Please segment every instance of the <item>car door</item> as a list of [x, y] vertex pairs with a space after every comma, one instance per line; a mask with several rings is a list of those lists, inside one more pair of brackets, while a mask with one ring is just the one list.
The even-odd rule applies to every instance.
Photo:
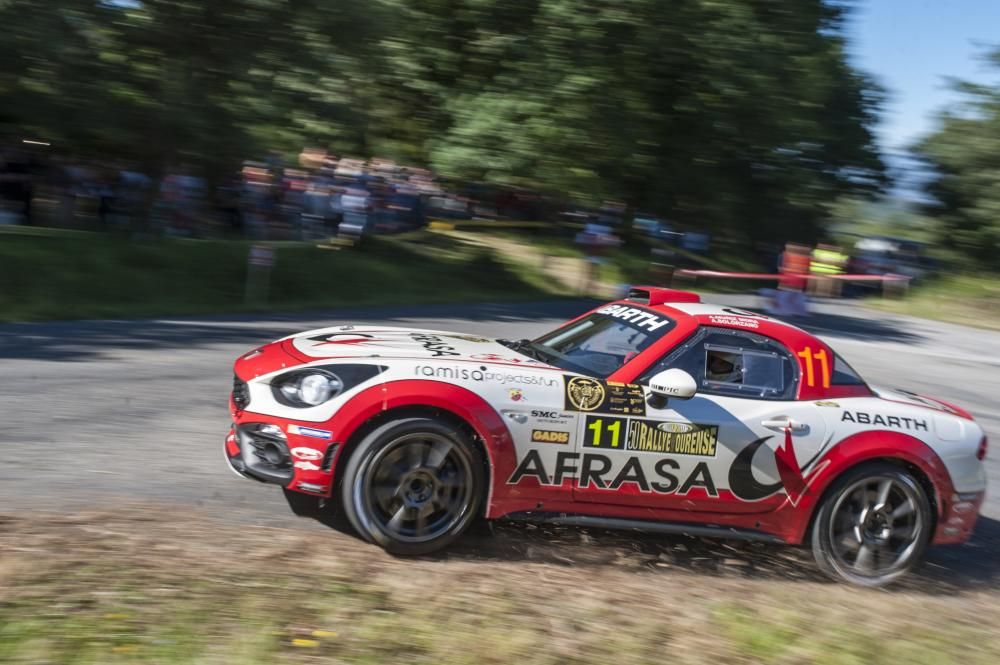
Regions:
[[554, 373], [553, 386], [535, 384], [524, 388], [505, 388], [498, 391], [493, 402], [502, 416], [514, 442], [516, 466], [506, 481], [512, 498], [537, 500], [540, 504], [546, 501], [572, 501], [572, 470], [578, 447], [577, 435], [579, 413], [564, 408], [564, 393], [565, 377]]
[[790, 498], [796, 502], [804, 489], [809, 468], [825, 445], [826, 426], [820, 410], [812, 403], [795, 401], [799, 367], [788, 350], [775, 340], [754, 333], [705, 326], [640, 377], [643, 384], [655, 373], [675, 366], [685, 370], [697, 380], [699, 391], [691, 400], [651, 400], [648, 387], [641, 388], [646, 401], [641, 414], [588, 414], [581, 417], [578, 438], [581, 450], [580, 470], [573, 497], [578, 501], [691, 511], [770, 512]]

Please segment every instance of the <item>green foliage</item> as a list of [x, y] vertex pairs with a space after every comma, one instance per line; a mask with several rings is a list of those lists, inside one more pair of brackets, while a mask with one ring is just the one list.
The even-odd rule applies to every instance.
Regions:
[[[939, 222], [939, 238], [943, 244], [979, 261], [980, 265], [995, 271], [1000, 269], [1000, 86], [992, 87], [956, 82], [954, 87], [965, 95], [965, 104], [941, 116], [938, 130], [921, 142], [916, 148], [936, 174], [927, 187], [927, 191], [936, 201], [927, 209]], [[1000, 48], [991, 55], [991, 62], [1000, 71]]]
[[203, 164], [211, 177], [269, 149], [291, 155], [310, 144], [329, 145], [336, 153], [385, 156], [428, 165], [451, 177], [542, 190], [586, 204], [613, 198], [688, 225], [738, 232], [751, 239], [815, 237], [829, 201], [844, 193], [878, 189], [884, 173], [870, 131], [881, 100], [878, 88], [846, 62], [842, 5], [816, 0], [633, 0], [337, 0], [138, 0], [131, 2], [3, 0], [0, 4], [0, 59], [13, 65], [0, 72], [0, 123], [10, 133], [38, 135], [88, 155], [131, 157], [158, 171], [183, 160]]
[[275, 264], [269, 276], [268, 303], [244, 304], [249, 243], [174, 239], [142, 244], [109, 234], [75, 234], [44, 236], [0, 235], [0, 316], [0, 321], [199, 314], [252, 309], [294, 309], [405, 303], [494, 301], [539, 298], [551, 295], [530, 268], [498, 260], [489, 251], [440, 238], [426, 251], [419, 238], [374, 239], [363, 248], [334, 251], [299, 243], [283, 243], [275, 250]]

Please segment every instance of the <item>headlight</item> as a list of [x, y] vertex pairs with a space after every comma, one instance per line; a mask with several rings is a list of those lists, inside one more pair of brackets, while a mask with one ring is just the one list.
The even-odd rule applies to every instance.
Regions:
[[294, 405], [301, 406], [316, 406], [325, 402], [340, 394], [344, 387], [341, 379], [331, 372], [314, 370], [302, 372], [290, 377], [279, 384], [278, 388], [282, 396]]
[[345, 391], [374, 377], [386, 369], [382, 366], [368, 365], [340, 364], [294, 370], [271, 379], [271, 390], [276, 400], [285, 405], [300, 408], [306, 408], [320, 405], [336, 397]]

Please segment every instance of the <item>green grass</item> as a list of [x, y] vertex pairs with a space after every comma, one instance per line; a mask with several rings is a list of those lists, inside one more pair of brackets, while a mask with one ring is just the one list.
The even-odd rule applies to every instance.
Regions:
[[[556, 665], [693, 663], [857, 665], [934, 664], [993, 665], [1000, 656], [998, 591], [990, 587], [971, 592], [878, 591], [769, 577], [699, 574], [678, 569], [623, 569], [616, 559], [568, 566], [550, 559], [450, 554], [444, 558], [397, 559], [351, 537], [313, 529], [284, 529], [211, 521], [182, 509], [119, 507], [113, 512], [58, 518], [39, 514], [0, 518], [0, 661], [7, 665], [49, 663], [53, 665], [335, 663], [380, 664]], [[588, 545], [563, 542], [559, 549], [564, 558], [615, 549], [598, 541]], [[545, 534], [533, 536], [533, 548], [545, 548]]]
[[1000, 644], [991, 638], [980, 644], [966, 642], [983, 638], [976, 628], [953, 618], [938, 626], [925, 622], [918, 614], [901, 617], [874, 618], [869, 622], [854, 620], [841, 608], [826, 608], [817, 616], [808, 614], [797, 608], [772, 607], [764, 614], [750, 604], [724, 603], [715, 610], [714, 620], [721, 630], [721, 637], [732, 643], [735, 651], [751, 662], [782, 664], [813, 663], [820, 665], [936, 665], [948, 663], [988, 663]]
[[168, 239], [140, 242], [109, 234], [0, 234], [0, 321], [197, 314], [249, 310], [316, 308], [403, 303], [457, 302], [542, 298], [550, 295], [543, 279], [527, 265], [496, 257], [493, 253], [433, 233], [373, 239], [360, 247], [335, 251], [304, 243], [274, 243], [276, 260], [270, 275], [267, 302], [245, 303], [248, 242]]
[[871, 306], [891, 312], [993, 329], [1000, 329], [1000, 276], [980, 273], [975, 275], [961, 274], [945, 276], [914, 286], [904, 297], [896, 299], [872, 298], [865, 302]]

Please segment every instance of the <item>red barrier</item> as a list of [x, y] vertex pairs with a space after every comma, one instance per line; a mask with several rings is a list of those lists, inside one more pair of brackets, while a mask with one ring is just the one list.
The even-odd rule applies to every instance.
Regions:
[[808, 274], [793, 274], [743, 273], [708, 270], [680, 269], [673, 274], [683, 276], [744, 279], [777, 280], [784, 278], [819, 279], [833, 279], [847, 281], [877, 281], [881, 282], [894, 281], [908, 282], [911, 278], [907, 276], [891, 274], [879, 275], [853, 274], [828, 275]]

